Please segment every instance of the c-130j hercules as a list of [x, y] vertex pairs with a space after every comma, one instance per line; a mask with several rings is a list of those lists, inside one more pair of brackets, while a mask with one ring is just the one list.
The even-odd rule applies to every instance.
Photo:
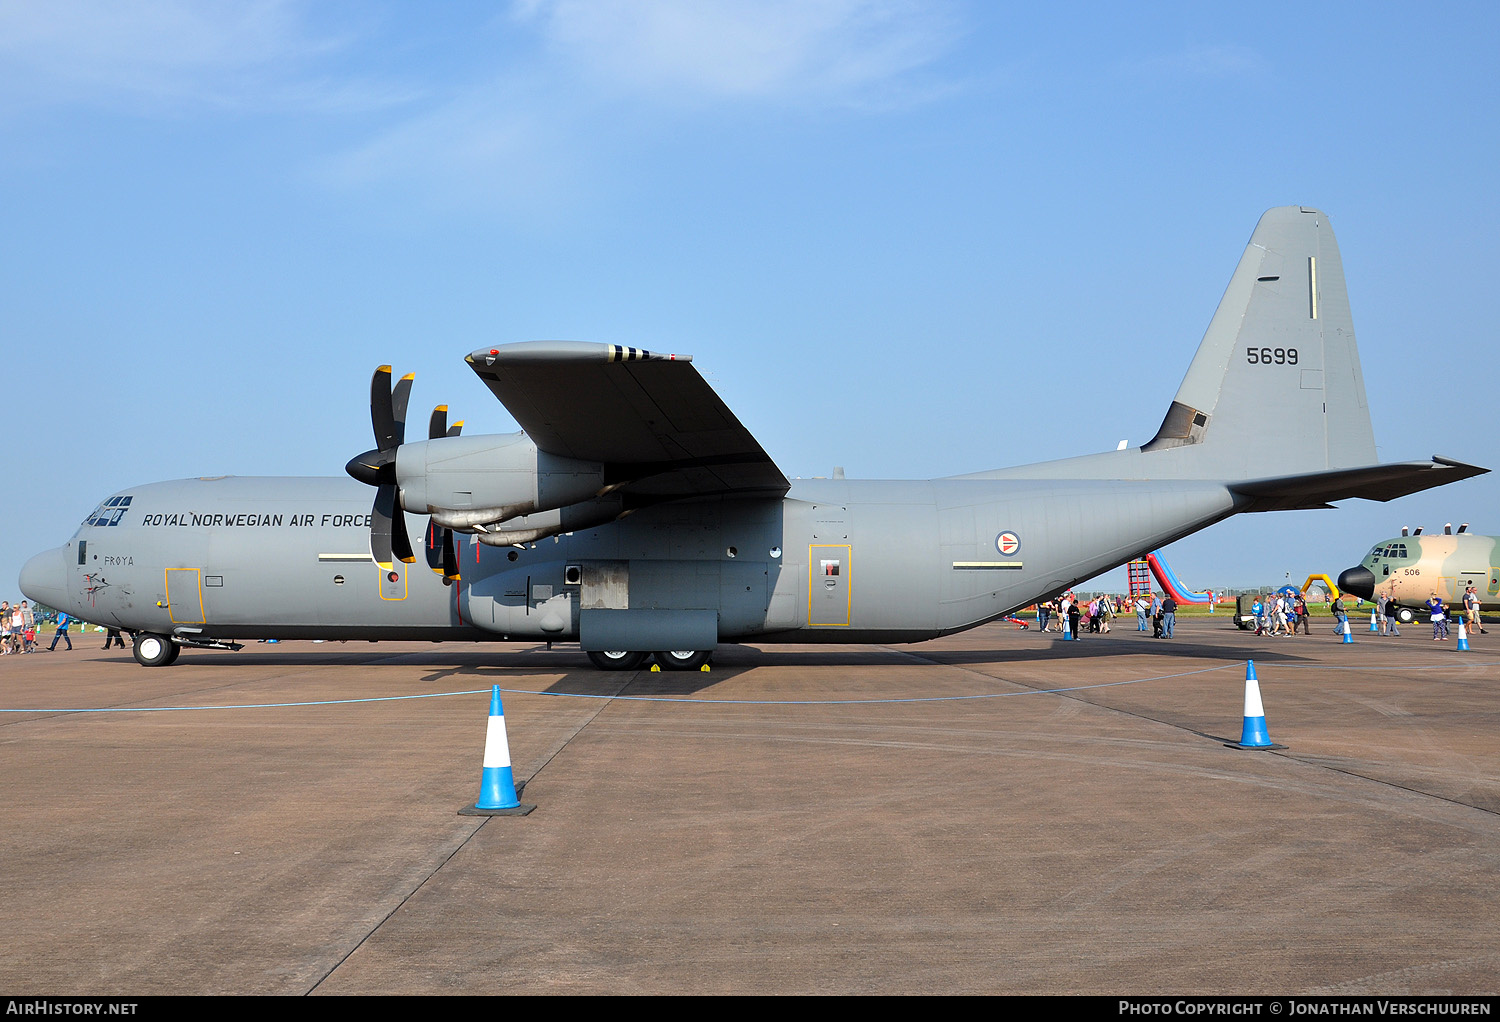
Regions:
[[[234, 640], [264, 638], [578, 641], [599, 669], [636, 669], [653, 655], [665, 669], [697, 668], [722, 641], [907, 643], [974, 628], [1237, 513], [1322, 507], [1351, 496], [1384, 501], [1487, 471], [1446, 459], [1378, 465], [1339, 253], [1325, 214], [1294, 205], [1270, 210], [1260, 220], [1157, 435], [1140, 447], [963, 476], [917, 481], [822, 479], [789, 481], [685, 358], [601, 343], [527, 342], [480, 349], [466, 360], [523, 429], [510, 435], [463, 436], [434, 411], [427, 439], [407, 443], [404, 427], [411, 376], [391, 385], [389, 366], [376, 371], [371, 391], [376, 448], [349, 461], [347, 478], [199, 478], [132, 487], [106, 499], [65, 545], [29, 560], [19, 581], [29, 599], [134, 633], [134, 657], [145, 666], [171, 664], [182, 646], [238, 648]], [[405, 514], [428, 516], [421, 568]]]

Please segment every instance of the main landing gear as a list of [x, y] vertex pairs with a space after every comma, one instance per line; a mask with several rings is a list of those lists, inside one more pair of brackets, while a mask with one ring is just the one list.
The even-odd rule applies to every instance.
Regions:
[[652, 656], [664, 671], [679, 671], [696, 670], [708, 661], [713, 650], [674, 650], [654, 653], [627, 651], [588, 651], [587, 655], [597, 669], [611, 671], [637, 670]]
[[152, 633], [139, 632], [133, 638], [133, 656], [140, 665], [150, 667], [171, 665], [177, 658], [180, 652], [180, 646], [165, 636]]

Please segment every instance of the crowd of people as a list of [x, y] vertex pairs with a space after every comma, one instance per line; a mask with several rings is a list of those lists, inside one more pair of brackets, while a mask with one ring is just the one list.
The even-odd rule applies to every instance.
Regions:
[[[1083, 600], [1070, 591], [1055, 599], [1035, 605], [1040, 630], [1068, 634], [1074, 638], [1090, 633], [1109, 633], [1115, 617], [1135, 611], [1137, 631], [1161, 638], [1173, 638], [1177, 603], [1170, 595], [1162, 597], [1154, 593], [1130, 597], [1105, 595]], [[1256, 636], [1288, 637], [1299, 634], [1311, 635], [1311, 615], [1305, 595], [1290, 589], [1254, 598], [1250, 607]], [[1423, 606], [1432, 624], [1434, 642], [1451, 638], [1450, 621], [1463, 618], [1469, 637], [1485, 633], [1479, 614], [1481, 602], [1475, 586], [1470, 585], [1464, 594], [1461, 608], [1449, 608], [1436, 592]], [[1400, 636], [1396, 602], [1381, 595], [1375, 603], [1376, 630], [1381, 635]], [[1342, 635], [1350, 625], [1348, 608], [1342, 595], [1331, 600], [1335, 635]]]
[[37, 622], [35, 612], [24, 599], [13, 605], [8, 601], [0, 602], [0, 655], [19, 654], [27, 654], [35, 651]]
[[[1255, 634], [1288, 637], [1297, 633], [1299, 629], [1305, 634], [1311, 634], [1309, 609], [1303, 594], [1274, 593], [1264, 598], [1258, 598], [1251, 604], [1251, 613], [1256, 621]], [[1344, 613], [1341, 601], [1335, 600], [1333, 606], [1335, 618], [1341, 620]]]
[[[25, 600], [13, 602], [0, 600], [0, 655], [21, 654], [55, 651], [60, 643], [64, 643], [67, 650], [72, 651], [72, 628], [85, 624], [63, 612], [50, 612], [40, 613]], [[39, 626], [44, 623], [56, 623], [51, 643], [44, 647], [38, 642]], [[118, 643], [123, 649], [124, 643], [117, 629], [110, 628], [104, 649], [109, 649], [112, 643]]]
[[[1311, 634], [1309, 611], [1304, 596], [1300, 593], [1282, 592], [1256, 598], [1250, 609], [1256, 623], [1255, 635], [1288, 636], [1298, 633], [1299, 627], [1304, 634]], [[1456, 613], [1464, 622], [1468, 635], [1487, 634], [1480, 619], [1480, 600], [1475, 585], [1469, 585], [1462, 598], [1462, 608], [1457, 612], [1446, 604], [1438, 593], [1433, 592], [1423, 606], [1433, 629], [1433, 641], [1441, 641], [1451, 637], [1450, 624]], [[1381, 636], [1400, 637], [1397, 602], [1381, 593], [1374, 603], [1374, 631]], [[1334, 597], [1330, 607], [1335, 621], [1334, 634], [1342, 634], [1351, 628], [1347, 606], [1342, 596]]]
[[1076, 638], [1084, 633], [1107, 634], [1115, 617], [1135, 611], [1138, 632], [1150, 632], [1154, 637], [1173, 638], [1177, 603], [1169, 595], [1164, 599], [1152, 594], [1134, 598], [1104, 595], [1084, 601], [1070, 591], [1055, 599], [1036, 604], [1039, 627], [1043, 631], [1064, 632]]

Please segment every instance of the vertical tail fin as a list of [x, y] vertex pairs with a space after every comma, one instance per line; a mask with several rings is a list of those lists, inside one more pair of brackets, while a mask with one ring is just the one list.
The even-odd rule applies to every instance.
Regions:
[[1328, 218], [1318, 210], [1292, 206], [1271, 209], [1262, 216], [1160, 429], [1143, 451], [1171, 452], [1166, 459], [1189, 476], [1212, 464], [1213, 476], [1246, 479], [1371, 465], [1377, 457], [1339, 252]]

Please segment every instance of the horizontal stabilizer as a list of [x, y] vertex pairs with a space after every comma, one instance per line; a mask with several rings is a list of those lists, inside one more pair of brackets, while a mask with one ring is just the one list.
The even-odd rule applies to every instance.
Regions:
[[1352, 498], [1360, 498], [1385, 502], [1413, 493], [1486, 473], [1487, 469], [1434, 456], [1432, 461], [1407, 462], [1289, 476], [1231, 484], [1230, 488], [1237, 495], [1251, 500], [1250, 506], [1239, 509], [1245, 511], [1293, 510], [1328, 507], [1329, 502]]

